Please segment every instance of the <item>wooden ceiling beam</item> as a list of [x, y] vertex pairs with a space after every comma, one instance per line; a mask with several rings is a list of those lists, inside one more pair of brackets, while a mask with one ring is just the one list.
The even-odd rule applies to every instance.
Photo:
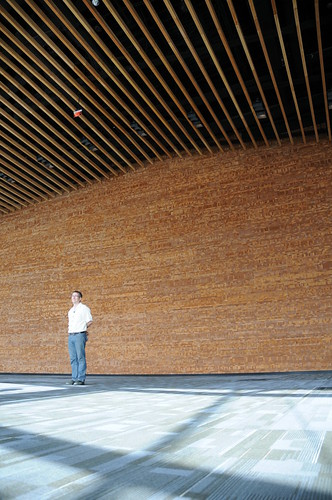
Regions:
[[[45, 192], [50, 194], [52, 191], [57, 194], [62, 194], [62, 191], [53, 186], [49, 183], [42, 177], [36, 175], [34, 171], [29, 169], [6, 151], [11, 151], [11, 148], [7, 147], [6, 150], [0, 151], [0, 154], [14, 165], [19, 168], [19, 170], [15, 169], [15, 173], [23, 176], [24, 171], [29, 177], [25, 176], [26, 180], [34, 181], [35, 185], [39, 187], [39, 189], [43, 189]], [[24, 161], [32, 166], [32, 164], [28, 159]], [[48, 189], [44, 188], [45, 185]], [[16, 154], [19, 155], [19, 153]]]
[[1, 200], [0, 202], [0, 212], [4, 213], [2, 214], [6, 214], [10, 213], [10, 210], [6, 209], [4, 205], [5, 204], [2, 204]]
[[[23, 187], [19, 184], [18, 183], [18, 178], [15, 179], [15, 176], [12, 176], [12, 174], [10, 174], [15, 181], [15, 184], [12, 184], [10, 185], [13, 192], [17, 194], [17, 190], [20, 193], [24, 193], [28, 199], [31, 199], [35, 201], [36, 202], [40, 201], [40, 197], [38, 196], [37, 196]], [[2, 166], [1, 168], [4, 173], [6, 173]], [[8, 172], [7, 173], [7, 175], [9, 175]]]
[[[25, 175], [22, 171], [18, 170], [10, 164], [4, 160], [0, 159], [1, 171], [6, 175], [10, 177], [21, 185], [25, 186], [26, 188], [30, 190], [41, 198], [46, 200], [50, 198], [55, 196], [55, 193], [47, 190], [42, 186], [41, 186], [33, 179]], [[0, 150], [0, 156], [4, 156], [4, 152]]]
[[[0, 56], [6, 63], [9, 66], [18, 74], [48, 102], [54, 107], [61, 116], [73, 126], [101, 151], [115, 164], [125, 173], [125, 169], [96, 141], [93, 138], [90, 134], [79, 125], [78, 121], [69, 116], [67, 111], [64, 111], [64, 109], [56, 104], [54, 100], [25, 73], [21, 70], [11, 61], [3, 55]], [[71, 103], [51, 84], [41, 75], [30, 66], [22, 61], [22, 62], [27, 69], [31, 71], [42, 84], [56, 95], [64, 102], [70, 110]], [[134, 170], [134, 168], [125, 156], [107, 140], [93, 124], [86, 120], [90, 128], [94, 130], [97, 136], [102, 140], [113, 150]], [[51, 115], [53, 120], [55, 121], [68, 132], [56, 118], [54, 115]], [[42, 105], [41, 109], [50, 114], [50, 111]], [[71, 130], [69, 135], [72, 135]], [[76, 141], [78, 139], [74, 136]], [[107, 168], [112, 171], [108, 166]]]
[[[29, 141], [24, 141], [24, 138], [20, 134], [16, 135], [14, 139], [5, 133], [2, 133], [2, 138], [11, 143], [14, 147], [17, 146], [17, 139], [21, 138], [25, 144], [30, 146], [33, 149], [34, 153], [33, 153], [22, 145], [20, 145], [20, 151], [33, 160], [36, 161], [36, 157], [38, 156], [35, 151], [35, 146]], [[77, 186], [64, 177], [61, 173], [58, 172], [56, 168], [52, 168], [48, 173], [41, 169], [40, 173], [43, 175], [47, 175], [49, 179], [54, 182], [58, 181], [52, 176], [54, 176], [62, 180], [67, 186], [67, 187], [62, 188], [68, 192], [69, 192], [73, 189], [77, 189]], [[51, 160], [44, 158], [48, 161], [55, 167]], [[16, 151], [13, 147], [13, 153]], [[7, 143], [4, 147], [8, 147]], [[59, 183], [59, 187], [63, 184]], [[39, 172], [39, 166], [38, 169]]]
[[[216, 68], [221, 79], [227, 91], [229, 96], [239, 115], [252, 142], [255, 148], [257, 148], [256, 142], [245, 118], [229, 83], [216, 55], [206, 33], [192, 4], [190, 0], [185, 0], [188, 9], [193, 19], [196, 26], [205, 45]], [[214, 20], [216, 23], [217, 18], [214, 16]], [[218, 23], [220, 27], [220, 23], [218, 22]]]
[[220, 96], [205, 67], [193, 45], [185, 29], [177, 15], [170, 1], [168, 0], [163, 0], [172, 18], [180, 32], [184, 40], [196, 62], [199, 68], [212, 91], [212, 92], [227, 119], [243, 149], [246, 149], [246, 146], [229, 113], [220, 97]]
[[[166, 57], [144, 23], [142, 21], [133, 7], [129, 0], [123, 0], [126, 6], [144, 34], [147, 39], [160, 59], [163, 63], [168, 72], [176, 83], [192, 108], [206, 129], [217, 146], [219, 150], [224, 151], [220, 143], [209, 125], [201, 112], [187, 90], [174, 70], [168, 61]], [[188, 119], [188, 113], [185, 112], [185, 116], [187, 120], [192, 127], [195, 127], [193, 123]], [[209, 151], [212, 152], [212, 150], [209, 146], [204, 139], [204, 143]]]
[[[72, 175], [71, 170], [88, 182], [92, 183], [85, 175], [77, 170], [75, 166], [71, 164], [62, 156], [34, 134], [20, 123], [15, 124], [17, 127], [27, 135], [23, 137], [18, 131], [14, 129], [7, 123], [0, 119], [0, 125], [13, 135], [13, 139], [9, 142], [15, 143], [16, 138], [20, 140], [27, 145], [38, 154], [42, 156], [56, 166], [59, 170], [63, 172], [79, 185], [84, 187], [84, 183], [78, 178], [76, 178]], [[13, 123], [14, 118], [8, 114], [5, 110], [2, 110], [2, 114], [9, 122]], [[64, 169], [62, 165], [51, 157], [50, 154], [51, 154], [68, 167], [68, 170]], [[34, 139], [35, 143], [31, 143], [27, 137]], [[47, 153], [44, 152], [39, 146], [43, 147]]]
[[[129, 28], [123, 20], [117, 11], [108, 0], [105, 0], [105, 5], [131, 42], [139, 54], [153, 73], [159, 82], [173, 101], [193, 131], [200, 139], [210, 153], [212, 153], [212, 149], [201, 132], [188, 118], [188, 114], [181, 103], [150, 59]], [[193, 102], [189, 95], [184, 88], [181, 82], [171, 67], [160, 49], [154, 41], [148, 30], [131, 4], [128, 0], [123, 0], [132, 16], [159, 57], [164, 66], [170, 73], [173, 79], [177, 84], [184, 96], [189, 96], [189, 101]], [[107, 26], [107, 32], [119, 49], [139, 75], [151, 91], [160, 99], [161, 97], [156, 88], [152, 86], [150, 82], [135, 60], [110, 30], [109, 26]], [[180, 129], [186, 136], [199, 154], [203, 153], [191, 135], [187, 131], [163, 99], [166, 109]], [[94, 14], [99, 16], [94, 8]]]
[[[155, 114], [163, 125], [167, 129], [188, 155], [192, 154], [190, 150], [185, 144], [168, 121], [161, 113], [155, 105], [142, 89], [141, 84], [137, 84], [134, 79], [114, 55], [107, 46], [84, 19], [76, 7], [75, 8], [69, 0], [63, 0], [67, 6], [82, 24], [83, 26], [109, 59], [116, 67], [131, 86], [137, 92], [147, 105]], [[140, 76], [157, 99], [184, 134], [187, 135], [187, 132], [167, 104], [154, 87], [145, 76], [144, 73], [140, 73]], [[94, 8], [92, 12], [102, 27], [111, 38], [114, 43], [116, 43], [116, 38], [107, 24], [98, 14]], [[116, 84], [123, 90], [125, 89], [121, 81], [111, 73], [106, 65], [106, 71]], [[155, 122], [155, 127], [158, 126], [158, 131], [165, 141], [171, 145], [169, 139]], [[183, 154], [173, 144], [175, 152], [180, 156]], [[187, 137], [195, 148], [194, 140], [188, 135]], [[83, 0], [88, 8], [91, 9], [91, 4]], [[127, 95], [132, 101], [132, 95], [126, 90]], [[137, 72], [138, 66], [134, 62], [134, 66]], [[196, 148], [201, 155], [201, 152], [197, 146]], [[146, 111], [143, 111], [143, 116], [146, 115]], [[149, 129], [144, 128], [148, 134]], [[148, 119], [152, 125], [150, 118]]]
[[0, 181], [2, 181], [2, 188], [9, 192], [11, 194], [23, 200], [28, 204], [34, 204], [37, 199], [36, 197], [28, 196], [22, 194], [22, 190], [18, 189], [17, 186], [12, 184], [8, 185], [6, 181], [2, 178], [1, 177]]
[[306, 143], [306, 139], [299, 107], [295, 90], [291, 73], [289, 64], [286, 50], [283, 38], [281, 27], [275, 0], [271, 0], [271, 2], [274, 18], [279, 40], [280, 45], [286, 70], [291, 91], [295, 107], [300, 128], [303, 142]]
[[[144, 2], [160, 31], [168, 43], [170, 48], [174, 54], [189, 78], [189, 79], [211, 115], [228, 143], [231, 149], [234, 149], [234, 147], [213, 109], [189, 68], [185, 61], [169, 34], [157, 13], [150, 1], [151, 0], [144, 0]], [[204, 125], [209, 131], [214, 140], [217, 144], [219, 149], [223, 150], [218, 140], [210, 129], [210, 128], [205, 119], [193, 101], [193, 109]]]
[[29, 203], [24, 202], [21, 198], [14, 195], [12, 190], [8, 190], [8, 188], [3, 181], [0, 185], [0, 193], [4, 196], [8, 198], [22, 206], [27, 207], [30, 202], [31, 204], [31, 199]]
[[326, 119], [328, 135], [330, 142], [331, 140], [331, 129], [329, 113], [327, 94], [326, 80], [325, 73], [323, 53], [321, 34], [321, 28], [319, 8], [319, 0], [315, 0], [315, 12], [316, 26], [318, 46], [320, 65], [322, 82], [324, 101]]
[[[12, 205], [12, 203], [8, 203], [8, 200], [6, 199], [2, 196], [0, 196], [0, 200], [1, 210], [2, 211], [4, 212], [4, 208], [8, 211], [4, 213], [13, 212], [15, 211], [15, 209]], [[17, 204], [16, 208], [20, 208], [19, 204], [18, 206]]]
[[[51, 136], [44, 131], [17, 108], [7, 101], [3, 99], [3, 101], [11, 111], [18, 115], [25, 122], [30, 125], [33, 129], [38, 131], [41, 135], [61, 150], [65, 154], [70, 158], [71, 158], [76, 164], [77, 160], [70, 152], [65, 150], [59, 143], [59, 141], [54, 140]], [[29, 106], [17, 96], [7, 88], [7, 95], [13, 97], [18, 103], [21, 106], [29, 112]], [[100, 181], [100, 177], [99, 179], [98, 176], [82, 163], [80, 165], [82, 168], [84, 170], [97, 180]], [[68, 146], [74, 150], [74, 151], [78, 151], [69, 141], [65, 140]], [[58, 137], [59, 136], [58, 132], [54, 129], [55, 136]], [[85, 177], [85, 180], [90, 183], [93, 181]], [[3, 88], [4, 86], [0, 81], [0, 87]], [[31, 111], [33, 116], [36, 114], [31, 109]], [[82, 156], [85, 160], [85, 158], [80, 151], [80, 156]]]
[[[250, 108], [255, 120], [258, 120], [255, 112], [253, 106], [251, 99], [235, 59], [231, 50], [229, 44], [223, 31], [219, 20], [217, 16], [214, 8], [210, 0], [206, 0], [206, 4], [210, 13], [212, 19], [217, 30], [219, 36], [237, 77], [243, 92], [246, 98]], [[241, 119], [244, 124], [248, 134], [255, 148], [257, 148], [257, 144], [247, 123], [240, 108], [240, 113]]]
[[[101, 118], [102, 115], [120, 131], [141, 153], [151, 164], [151, 159], [142, 147], [135, 140], [122, 125], [109, 114], [105, 108], [107, 106], [130, 128], [130, 123], [108, 99], [96, 87], [94, 93], [100, 97], [105, 104], [105, 107], [99, 104], [97, 100], [93, 98], [91, 94], [88, 94], [82, 86], [67, 72], [62, 68], [61, 74], [63, 78], [62, 80], [52, 71], [37, 57], [29, 50], [27, 46], [22, 44], [18, 38], [13, 38], [13, 43], [24, 53], [25, 57], [28, 57], [64, 91], [70, 96], [76, 104], [79, 99], [78, 95], [73, 92], [71, 88], [76, 88], [80, 95], [86, 97], [91, 103], [101, 114], [101, 115], [97, 115], [90, 106], [84, 103], [84, 110], [94, 117], [99, 124], [139, 163], [139, 159], [133, 154], [131, 150], [124, 142]], [[19, 30], [22, 35], [47, 59], [59, 71], [62, 67], [41, 47], [34, 40], [14, 19], [15, 24], [15, 28]], [[12, 55], [20, 60], [23, 59], [6, 44], [6, 50]], [[11, 36], [10, 32], [0, 22], [0, 30], [9, 37]], [[160, 159], [159, 153], [150, 146], [151, 151]], [[65, 81], [69, 82], [71, 86], [66, 85]], [[74, 109], [71, 103], [70, 109]], [[94, 85], [90, 82], [90, 86]]]
[[285, 109], [283, 104], [278, 86], [273, 69], [263, 35], [254, 4], [253, 0], [248, 0], [251, 11], [259, 38], [266, 62], [270, 75], [277, 98], [284, 121], [289, 138], [292, 145], [294, 144], [294, 142], [288, 121]]
[[[32, 169], [37, 171], [40, 175], [35, 177], [42, 182], [48, 187], [60, 194], [62, 193], [62, 191], [70, 192], [70, 189], [57, 181], [54, 177], [34, 163], [33, 163], [21, 154], [15, 149], [11, 147], [7, 144], [0, 140], [0, 146], [3, 146], [6, 151], [10, 152], [14, 156], [15, 156], [24, 163], [19, 163], [20, 167], [24, 171], [34, 176], [33, 171], [29, 170], [24, 164], [25, 163]], [[45, 177], [55, 184], [60, 187], [60, 190], [53, 186], [43, 179]], [[11, 162], [18, 161], [13, 159], [8, 155]], [[21, 151], [24, 151], [24, 148], [21, 148]]]
[[300, 25], [298, 9], [297, 4], [297, 0], [293, 0], [293, 9], [294, 15], [297, 34], [302, 64], [305, 80], [309, 103], [314, 130], [315, 134], [316, 142], [319, 142], [319, 138], [314, 110], [312, 99], [312, 97], [309, 80], [307, 68], [305, 57], [302, 37]]
[[[251, 55], [248, 46], [246, 42], [232, 1], [233, 0], [227, 0], [228, 5], [239, 37], [250, 67], [253, 75], [260, 95], [263, 101], [266, 110], [275, 135], [279, 145], [281, 144], [280, 138], [277, 130], [272, 116], [261, 84]], [[258, 124], [258, 125], [263, 138], [266, 145], [269, 146], [268, 140], [259, 120], [255, 122]]]
[[[88, 52], [93, 56], [95, 60], [105, 72], [131, 101], [134, 107], [127, 106], [121, 98], [109, 87], [101, 76], [95, 70], [93, 73], [95, 77], [102, 85], [106, 87], [108, 92], [116, 99], [117, 103], [121, 104], [124, 108], [143, 129], [147, 129], [144, 123], [133, 110], [135, 109], [139, 110], [142, 114], [150, 123], [170, 147], [180, 156], [182, 156], [180, 152], [169, 138], [164, 133], [153, 119], [148, 114], [144, 108], [140, 104], [128, 91], [120, 81], [110, 70], [108, 66], [102, 60], [92, 49], [72, 25], [71, 26], [71, 32], [83, 45]], [[148, 136], [169, 156], [171, 156], [169, 152], [152, 131], [151, 129], [148, 129]], [[71, 45], [71, 51], [87, 69], [91, 67], [76, 49]], [[64, 17], [62, 13], [54, 4], [48, 0], [44, 0], [54, 12], [57, 12], [58, 17], [65, 23]], [[60, 55], [70, 68], [72, 65], [71, 61], [62, 53]], [[89, 85], [88, 80], [83, 73], [76, 68], [76, 71], [85, 82]], [[71, 3], [68, 3], [68, 7], [73, 13], [77, 12], [79, 14]], [[55, 49], [59, 54], [59, 50], [55, 44], [47, 37], [50, 44], [55, 47]], [[81, 19], [84, 25], [86, 25], [85, 19]], [[116, 57], [111, 59], [112, 61], [116, 61]], [[161, 121], [163, 121], [162, 115], [158, 112], [161, 117]], [[140, 90], [136, 85], [136, 89], [140, 92]], [[93, 88], [97, 88], [95, 84]]]
[[[16, 93], [11, 91], [7, 86], [0, 82], [0, 88], [4, 89], [7, 95], [11, 97], [19, 104], [21, 108], [26, 110], [34, 117], [35, 121], [42, 124], [64, 143], [69, 147], [92, 167], [99, 172], [102, 176], [107, 177], [107, 174], [94, 162], [88, 157], [70, 141], [46, 120], [24, 101], [18, 97]], [[28, 96], [29, 98], [37, 107], [42, 108], [45, 113], [48, 114], [48, 110], [29, 92], [7, 73], [4, 74], [10, 82], [18, 88], [20, 89], [23, 94]], [[62, 125], [62, 129], [66, 132], [78, 142], [80, 141], [76, 138], [70, 129]], [[90, 173], [98, 182], [101, 178], [97, 176], [94, 171], [90, 171]], [[99, 157], [97, 161], [103, 162]], [[118, 174], [113, 170], [114, 175]], [[51, 112], [48, 116], [52, 117]], [[92, 156], [95, 156], [92, 151]]]
[[[41, 110], [59, 126], [63, 131], [65, 133], [81, 146], [81, 140], [75, 135], [71, 129], [62, 122], [45, 106], [33, 95], [14, 78], [6, 72], [4, 70], [3, 75], [26, 96]], [[11, 64], [12, 69], [16, 70], [20, 75], [24, 79], [38, 92], [52, 105], [52, 101], [46, 93], [41, 89], [26, 75], [13, 64]], [[88, 134], [80, 127], [75, 122], [74, 124], [75, 128], [79, 129], [81, 133], [90, 137], [92, 144], [107, 155], [112, 162], [116, 165], [126, 174], [126, 170], [110, 155]], [[104, 165], [107, 170], [111, 172], [116, 176], [118, 175], [115, 170], [92, 150], [93, 151], [89, 151], [95, 159]], [[64, 119], [72, 124], [73, 118], [69, 118], [68, 114], [61, 108], [55, 104], [53, 105], [57, 110], [64, 118]], [[52, 131], [56, 130], [40, 115], [38, 115], [39, 121]], [[107, 172], [105, 172], [94, 163], [90, 162], [101, 175], [107, 178]], [[79, 151], [73, 145], [73, 149], [77, 152]], [[65, 143], [66, 139], [62, 136]], [[68, 140], [67, 144], [71, 144]], [[83, 158], [85, 156], [80, 153]], [[1, 59], [4, 56], [0, 56]]]

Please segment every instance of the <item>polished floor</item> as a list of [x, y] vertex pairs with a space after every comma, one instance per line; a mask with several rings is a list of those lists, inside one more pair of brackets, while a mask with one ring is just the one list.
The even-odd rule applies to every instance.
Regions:
[[0, 375], [0, 498], [25, 500], [64, 499], [160, 500], [169, 499], [256, 499], [303, 499], [322, 500], [332, 499], [332, 371], [279, 374], [184, 376], [89, 376], [85, 386], [67, 386], [68, 376]]

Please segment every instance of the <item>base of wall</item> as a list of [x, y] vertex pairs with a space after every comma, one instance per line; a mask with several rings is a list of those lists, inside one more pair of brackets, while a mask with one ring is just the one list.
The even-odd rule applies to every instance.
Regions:
[[[274, 376], [279, 374], [282, 375], [294, 375], [323, 374], [331, 374], [332, 379], [332, 370], [315, 370], [309, 371], [305, 370], [303, 371], [294, 371], [272, 372], [251, 372], [245, 373], [241, 372], [223, 373], [196, 373], [174, 374], [168, 374], [166, 373], [162, 374], [158, 373], [154, 374], [139, 374], [141, 373], [134, 374], [130, 373], [118, 374], [99, 374], [91, 373], [87, 374], [87, 378], [91, 376], [96, 377], [167, 377], [184, 377], [188, 376], [193, 377], [213, 377], [218, 376], [223, 377], [242, 376], [240, 377], [251, 376]], [[0, 372], [0, 375], [11, 376], [9, 375], [17, 376], [15, 375], [24, 376], [33, 376], [54, 377], [56, 376], [71, 377], [71, 373], [45, 373], [13, 372]]]

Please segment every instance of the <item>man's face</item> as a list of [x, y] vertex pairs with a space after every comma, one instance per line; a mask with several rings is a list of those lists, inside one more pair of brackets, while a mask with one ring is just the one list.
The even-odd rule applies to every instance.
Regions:
[[81, 299], [80, 295], [78, 293], [74, 292], [71, 297], [71, 298], [73, 305], [76, 305], [80, 303]]

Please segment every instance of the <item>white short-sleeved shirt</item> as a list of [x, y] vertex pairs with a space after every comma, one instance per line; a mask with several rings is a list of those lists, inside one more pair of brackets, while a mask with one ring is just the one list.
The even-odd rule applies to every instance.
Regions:
[[69, 310], [68, 315], [68, 333], [75, 333], [82, 332], [87, 330], [87, 323], [93, 321], [90, 309], [85, 304], [79, 303], [75, 308], [74, 306]]

